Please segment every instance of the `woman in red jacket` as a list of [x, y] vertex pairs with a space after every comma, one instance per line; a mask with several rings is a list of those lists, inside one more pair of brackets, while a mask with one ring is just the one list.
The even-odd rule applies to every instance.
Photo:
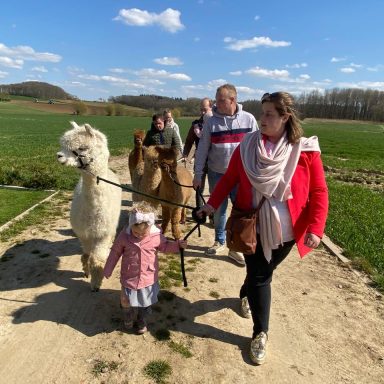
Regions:
[[253, 322], [253, 333], [250, 349], [250, 358], [257, 366], [265, 362], [271, 299], [271, 284], [273, 271], [286, 257], [295, 243], [301, 257], [318, 246], [324, 231], [328, 208], [328, 192], [317, 137], [304, 138], [301, 126], [293, 106], [294, 100], [290, 94], [284, 92], [266, 93], [262, 99], [261, 130], [246, 135], [233, 154], [226, 172], [216, 186], [207, 203], [200, 211], [209, 215], [214, 212], [237, 183], [238, 187], [235, 203], [236, 209], [247, 210], [255, 208], [264, 196], [265, 200], [260, 209], [257, 230], [257, 246], [255, 254], [245, 255], [247, 275], [240, 292], [243, 310], [248, 300]]

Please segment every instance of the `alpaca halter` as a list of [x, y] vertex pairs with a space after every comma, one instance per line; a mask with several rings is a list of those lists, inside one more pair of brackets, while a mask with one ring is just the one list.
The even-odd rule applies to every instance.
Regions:
[[155, 222], [155, 214], [152, 212], [147, 213], [143, 213], [138, 211], [132, 211], [129, 216], [129, 225], [130, 229], [134, 224], [146, 223], [150, 226], [154, 224]]
[[79, 161], [80, 165], [78, 168], [81, 169], [85, 169], [92, 163], [94, 159], [92, 158], [91, 157], [88, 163], [86, 163], [82, 160], [85, 158], [85, 155], [78, 154], [76, 151], [72, 151], [72, 153], [77, 157], [75, 158]]

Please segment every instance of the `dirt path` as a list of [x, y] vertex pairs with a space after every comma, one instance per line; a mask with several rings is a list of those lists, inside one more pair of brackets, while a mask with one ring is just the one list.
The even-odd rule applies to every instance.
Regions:
[[[46, 226], [45, 230], [29, 229], [12, 242], [0, 245], [0, 253], [3, 257], [0, 264], [0, 383], [9, 384], [18, 383], [153, 383], [141, 371], [150, 360], [161, 359], [168, 361], [174, 371], [168, 379], [168, 383], [322, 383], [370, 383], [384, 383], [384, 299], [350, 269], [321, 249], [301, 261], [294, 250], [276, 272], [273, 284], [273, 299], [267, 364], [259, 367], [252, 365], [247, 355], [251, 332], [251, 321], [239, 316], [238, 290], [244, 277], [244, 269], [233, 263], [226, 256], [206, 257], [203, 251], [212, 242], [213, 230], [203, 226], [201, 239], [195, 233], [191, 236], [186, 254], [187, 263], [200, 258], [194, 272], [187, 272], [189, 288], [177, 287], [170, 289], [174, 294], [172, 300], [162, 303], [152, 317], [149, 331], [144, 337], [122, 332], [118, 302], [119, 291], [118, 270], [114, 272], [114, 277], [104, 282], [100, 293], [91, 293], [88, 281], [82, 277], [79, 244], [72, 234], [68, 218], [68, 208], [64, 218]], [[193, 355], [188, 359], [173, 351], [167, 342], [156, 341], [154, 331], [165, 328], [170, 330], [172, 340], [186, 345]], [[113, 164], [123, 182], [127, 182], [126, 159], [114, 159]], [[92, 372], [97, 361], [118, 363], [116, 369], [106, 369], [98, 375]], [[124, 193], [123, 210], [130, 204], [130, 194]], [[212, 291], [218, 292], [220, 296], [217, 300], [211, 296]]]

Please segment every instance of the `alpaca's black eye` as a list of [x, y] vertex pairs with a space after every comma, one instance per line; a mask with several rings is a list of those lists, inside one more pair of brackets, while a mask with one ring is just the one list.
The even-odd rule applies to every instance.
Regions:
[[83, 147], [79, 147], [78, 150], [81, 151], [85, 151], [89, 149], [89, 147], [87, 146], [81, 146]]

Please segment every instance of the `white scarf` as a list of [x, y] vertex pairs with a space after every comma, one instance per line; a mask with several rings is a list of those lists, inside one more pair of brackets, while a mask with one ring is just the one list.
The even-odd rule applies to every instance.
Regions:
[[292, 198], [290, 184], [300, 156], [301, 151], [320, 151], [317, 137], [303, 138], [297, 143], [293, 144], [289, 143], [285, 133], [276, 144], [271, 156], [269, 157], [265, 148], [263, 139], [260, 130], [246, 135], [240, 144], [240, 153], [244, 168], [254, 190], [253, 197], [253, 205], [256, 207], [263, 196], [267, 197], [259, 212], [259, 225], [261, 242], [266, 260], [270, 262], [272, 253], [272, 249], [275, 249], [283, 243], [281, 225], [278, 210], [271, 200], [272, 197], [280, 201], [285, 201]]

